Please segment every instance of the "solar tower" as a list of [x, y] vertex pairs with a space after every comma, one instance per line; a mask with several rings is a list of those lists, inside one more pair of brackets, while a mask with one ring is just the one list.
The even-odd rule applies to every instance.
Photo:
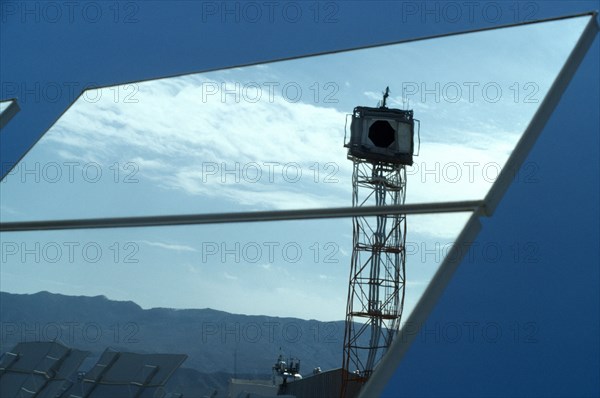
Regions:
[[[353, 218], [353, 244], [347, 306], [344, 343], [342, 397], [346, 397], [349, 380], [365, 383], [391, 343], [399, 328], [404, 302], [406, 222], [405, 215], [380, 215], [376, 216], [358, 216]], [[352, 195], [352, 207], [398, 205], [404, 204], [406, 191], [406, 166], [413, 164], [414, 142], [414, 123], [413, 110], [388, 109], [385, 104], [390, 91], [386, 88], [381, 106], [374, 108], [358, 106], [353, 110], [349, 142], [344, 144], [348, 149], [348, 159], [353, 162]]]

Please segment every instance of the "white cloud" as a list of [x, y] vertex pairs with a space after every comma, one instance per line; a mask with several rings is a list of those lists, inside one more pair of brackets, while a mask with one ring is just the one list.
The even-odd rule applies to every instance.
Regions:
[[[18, 216], [23, 215], [23, 212], [22, 212], [4, 204], [1, 204], [0, 207], [0, 214], [2, 214], [3, 219], [7, 214], [11, 215], [15, 215]], [[1, 188], [1, 184], [0, 186]]]
[[[49, 140], [60, 144], [65, 157], [78, 153], [78, 157], [104, 157], [106, 163], [113, 156], [136, 162], [140, 175], [167, 188], [174, 188], [193, 195], [226, 199], [244, 206], [275, 208], [318, 207], [329, 205], [337, 199], [339, 205], [344, 205], [351, 189], [344, 184], [327, 183], [324, 179], [331, 174], [348, 175], [351, 169], [342, 146], [345, 114], [330, 108], [323, 108], [310, 104], [292, 103], [281, 97], [255, 102], [212, 99], [203, 102], [203, 85], [208, 81], [192, 76], [140, 84], [139, 103], [114, 103], [110, 97], [104, 95], [98, 103], [77, 102], [48, 136]], [[339, 192], [343, 192], [344, 201], [339, 201]]]
[[186, 265], [185, 263], [185, 267], [188, 272], [188, 273], [193, 274], [199, 274], [200, 272], [200, 270], [195, 266], [191, 264], [187, 263]]
[[225, 274], [223, 274], [226, 279], [233, 280], [238, 280], [238, 277], [237, 277], [226, 272], [223, 273]]
[[186, 245], [172, 244], [160, 242], [155, 242], [143, 240], [139, 242], [150, 246], [152, 246], [157, 247], [168, 250], [180, 252], [197, 252], [197, 249], [194, 248]]
[[[138, 176], [157, 186], [210, 200], [225, 211], [233, 204], [250, 209], [279, 209], [345, 206], [350, 204], [352, 166], [342, 145], [346, 113], [313, 104], [293, 103], [278, 95], [254, 103], [244, 100], [236, 102], [234, 97], [206, 96], [206, 84], [213, 82], [196, 75], [139, 84], [138, 103], [115, 103], [111, 96], [102, 96], [98, 103], [78, 101], [46, 138], [60, 144], [60, 154], [66, 158], [91, 159], [109, 164], [116, 160], [135, 162], [139, 170]], [[503, 165], [513, 145], [505, 139], [516, 134], [500, 132], [496, 123], [480, 122], [464, 130], [452, 124], [440, 130], [432, 130], [436, 124], [425, 124], [421, 134], [423, 145], [414, 167], [408, 170], [407, 202], [431, 202], [483, 198], [495, 178], [496, 165]], [[435, 235], [447, 236], [449, 232], [432, 225], [428, 232]], [[364, 95], [375, 100], [382, 96], [378, 93], [365, 91]]]

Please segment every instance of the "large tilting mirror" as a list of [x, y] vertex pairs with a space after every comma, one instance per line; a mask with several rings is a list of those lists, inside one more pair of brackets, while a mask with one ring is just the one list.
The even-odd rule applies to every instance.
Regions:
[[[353, 163], [348, 157], [352, 115], [356, 107], [378, 108], [385, 99], [387, 108], [415, 118], [413, 142], [403, 141], [394, 135], [403, 123], [382, 125], [384, 138], [366, 136], [373, 147], [395, 146], [400, 157], [413, 148], [412, 164], [402, 169], [403, 199], [406, 204], [482, 200], [490, 189], [589, 21], [589, 16], [449, 36], [87, 90], [1, 182], [1, 222], [348, 207], [353, 205]], [[106, 345], [145, 351], [183, 352], [191, 356], [185, 365], [204, 376], [203, 394], [227, 389], [226, 379], [204, 375], [212, 371], [258, 378], [268, 377], [281, 348], [285, 355], [304, 356], [304, 374], [341, 366], [348, 298], [348, 276], [353, 255], [353, 219], [334, 219], [176, 227], [30, 232], [3, 232], [0, 283], [2, 294], [2, 348], [34, 336], [60, 339], [74, 347], [90, 350], [96, 360]], [[473, 213], [463, 212], [406, 216], [402, 247], [405, 259], [402, 287], [402, 320], [411, 312]], [[464, 250], [489, 262], [515, 253], [493, 245]], [[525, 163], [514, 183], [536, 183], [538, 165]], [[62, 302], [60, 312], [41, 312], [39, 303]], [[98, 310], [89, 312], [76, 310], [84, 301]]]

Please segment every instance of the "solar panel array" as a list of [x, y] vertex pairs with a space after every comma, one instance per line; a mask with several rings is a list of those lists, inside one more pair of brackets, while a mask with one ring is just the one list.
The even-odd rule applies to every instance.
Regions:
[[85, 374], [77, 371], [89, 352], [72, 349], [55, 342], [28, 342], [17, 344], [13, 350], [4, 354], [0, 362], [0, 398], [105, 398], [110, 397], [129, 398], [165, 398], [174, 395], [167, 395], [164, 386], [173, 373], [186, 359], [188, 355], [178, 354], [141, 354], [115, 351], [107, 348], [92, 369]]
[[0, 362], [0, 397], [6, 398], [19, 397], [53, 398], [61, 395], [71, 384], [69, 379], [89, 354], [88, 352], [72, 349], [55, 342], [29, 342], [17, 344], [10, 352], [5, 353]]
[[80, 380], [70, 388], [66, 397], [73, 398], [126, 397], [136, 398], [150, 397], [154, 398], [167, 396], [164, 386], [172, 374], [183, 362], [188, 356], [180, 354], [140, 354], [115, 351], [107, 348], [96, 365]]

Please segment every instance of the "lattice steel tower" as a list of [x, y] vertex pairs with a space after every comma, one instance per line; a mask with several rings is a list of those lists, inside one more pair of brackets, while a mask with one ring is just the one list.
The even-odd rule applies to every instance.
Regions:
[[[381, 216], [353, 217], [353, 247], [348, 295], [344, 344], [342, 398], [358, 387], [348, 389], [349, 382], [364, 384], [398, 332], [404, 303], [406, 220], [405, 215], [379, 215]], [[386, 88], [381, 108], [355, 107], [352, 117], [350, 141], [344, 145], [348, 150], [348, 157], [353, 163], [353, 189], [352, 206], [372, 206], [399, 205], [404, 203], [406, 191], [406, 165], [412, 165], [414, 148], [414, 123], [412, 110], [388, 109], [385, 102], [390, 91]]]

